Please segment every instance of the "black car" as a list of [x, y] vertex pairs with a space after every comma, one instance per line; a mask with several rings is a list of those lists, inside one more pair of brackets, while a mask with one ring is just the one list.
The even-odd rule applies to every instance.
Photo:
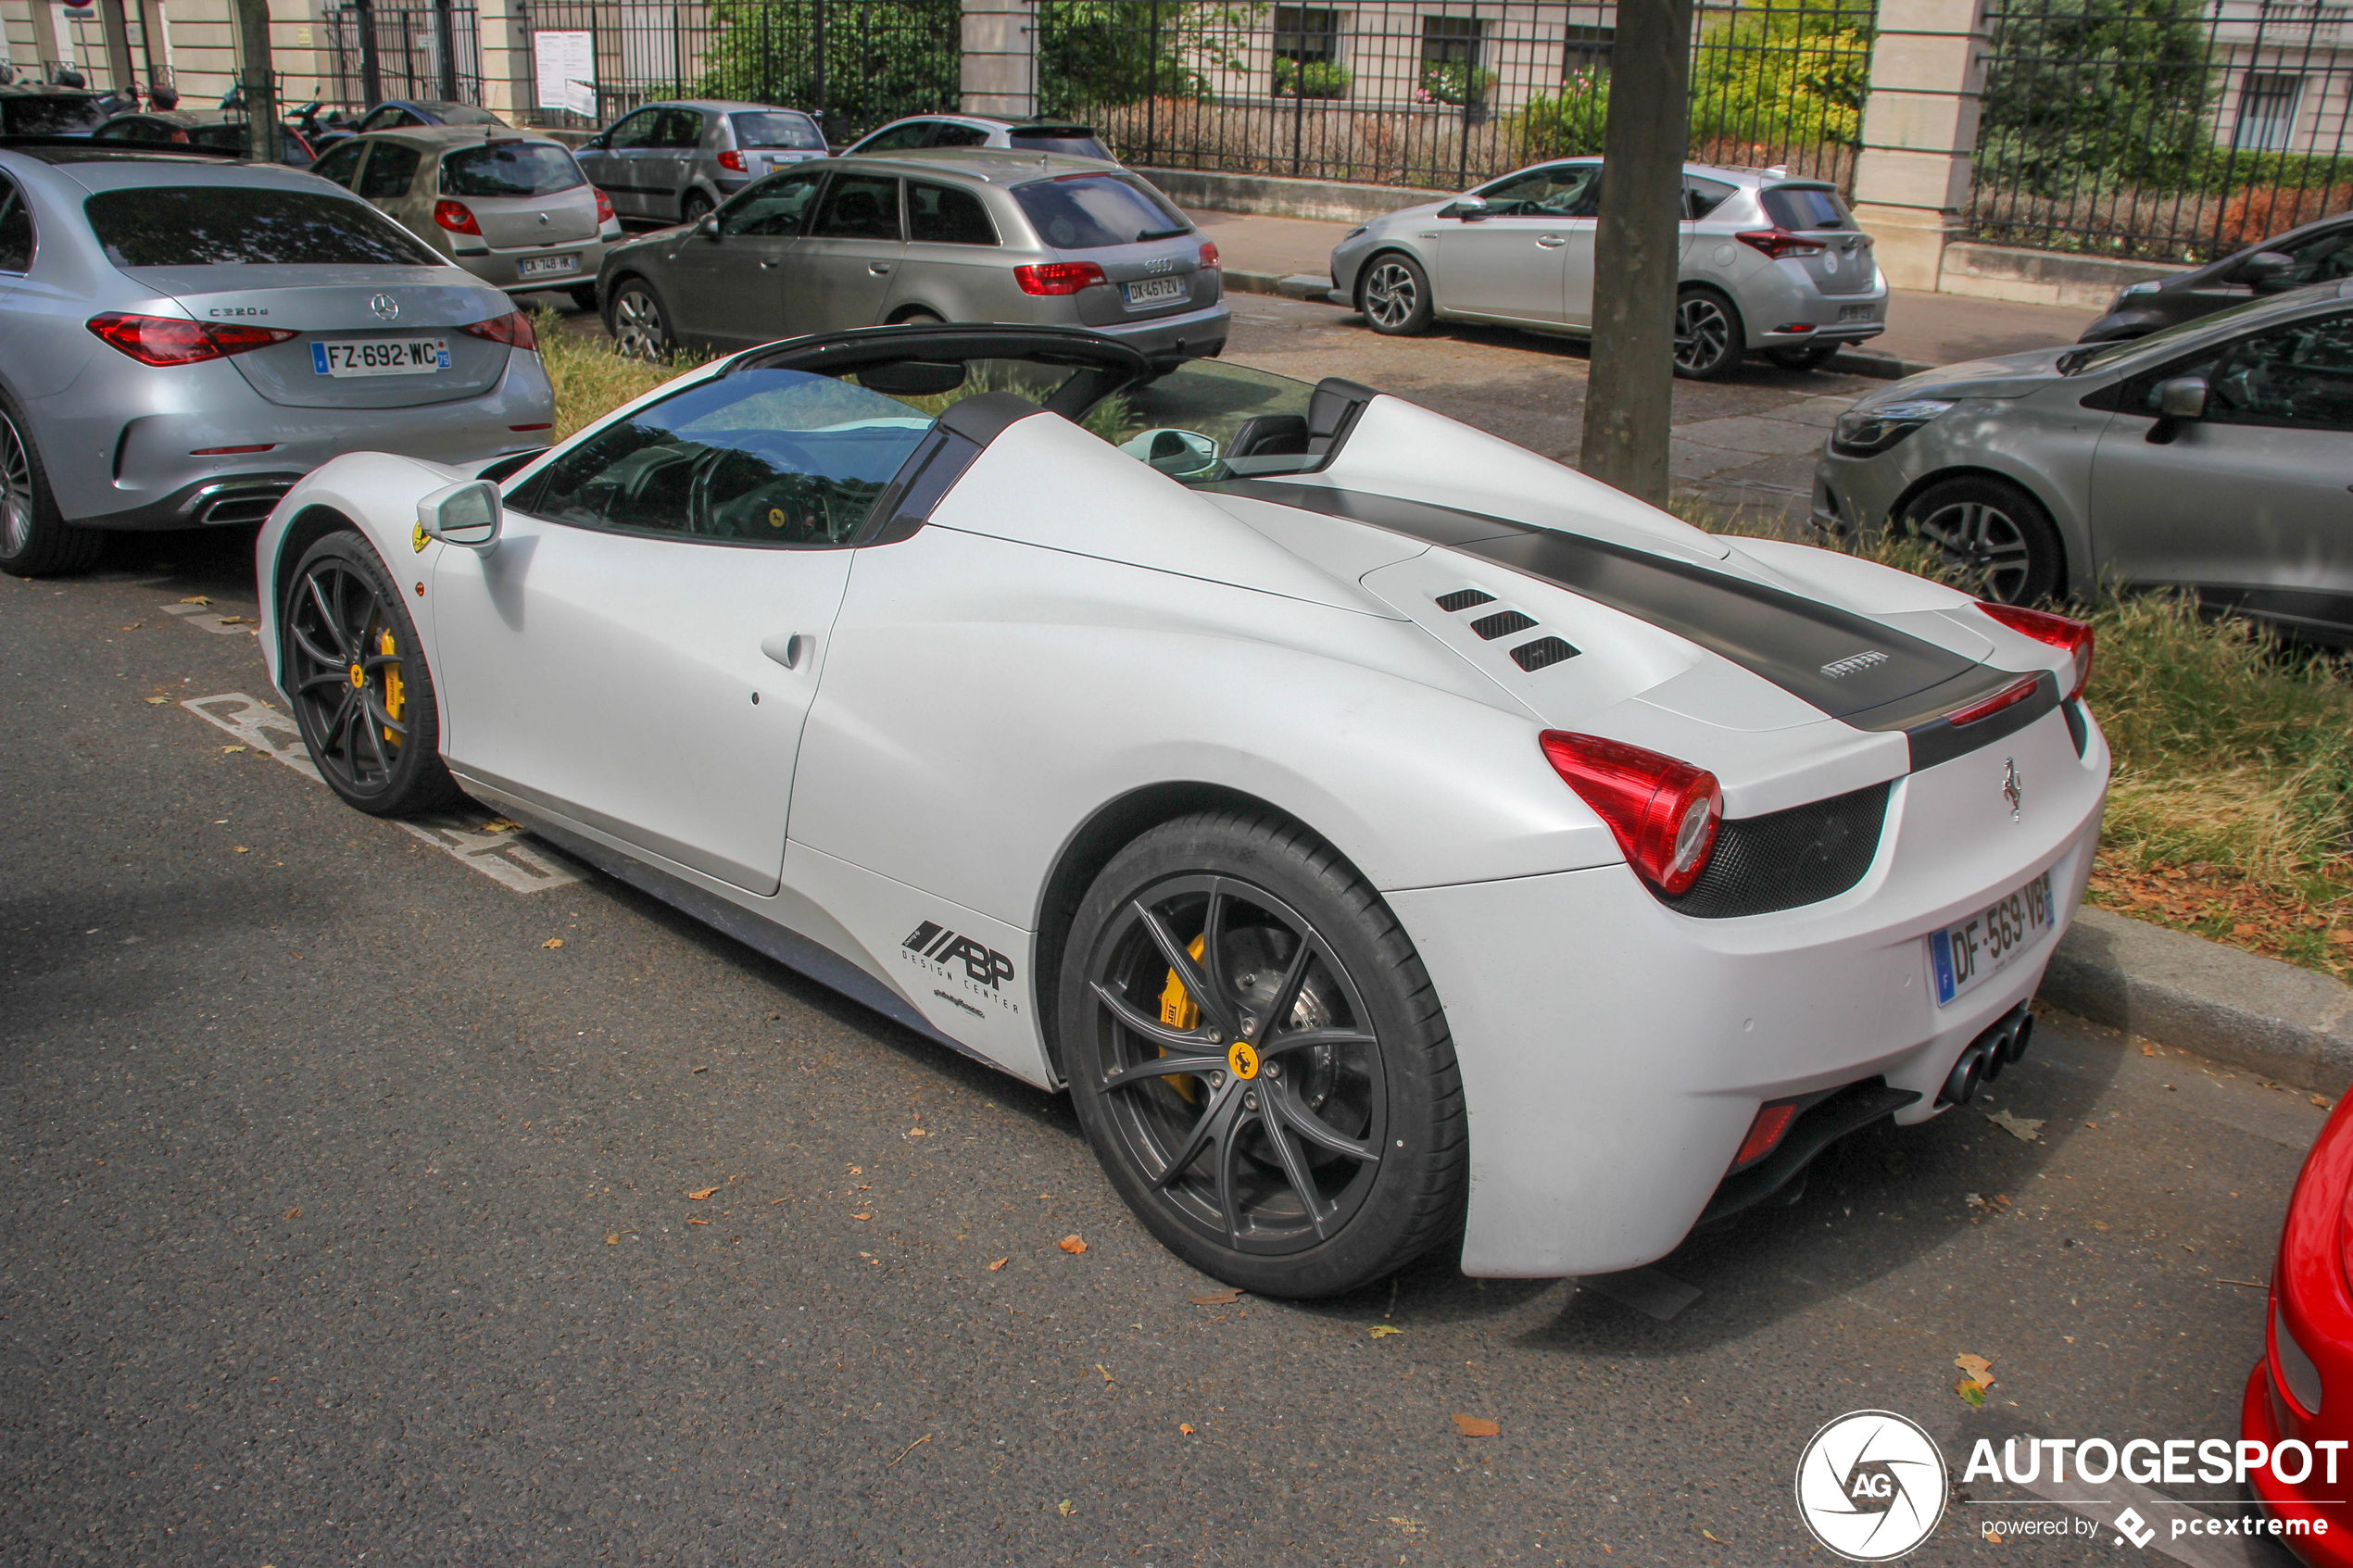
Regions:
[[509, 123], [488, 110], [460, 103], [434, 100], [387, 100], [371, 107], [361, 118], [352, 124], [329, 123], [321, 126], [321, 134], [310, 138], [319, 149], [351, 135], [431, 125], [504, 127]]
[[2123, 290], [2108, 311], [2085, 329], [2079, 341], [2089, 345], [2131, 339], [2258, 297], [2282, 294], [2310, 284], [2353, 277], [2353, 213], [2347, 212], [2304, 225], [2206, 265], [2161, 279], [2133, 283]]
[[116, 101], [112, 94], [58, 87], [29, 85], [0, 87], [0, 136], [88, 136], [114, 112]]
[[[245, 156], [250, 156], [250, 129], [241, 110], [184, 111], [150, 109], [112, 116], [92, 132], [94, 141], [189, 144]], [[308, 169], [315, 160], [312, 147], [301, 132], [290, 125], [283, 129], [280, 161], [293, 168]]]

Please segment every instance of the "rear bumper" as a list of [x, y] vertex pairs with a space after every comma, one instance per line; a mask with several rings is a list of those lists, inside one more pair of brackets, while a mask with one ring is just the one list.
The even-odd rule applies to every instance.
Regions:
[[[566, 289], [583, 283], [595, 283], [600, 271], [607, 247], [620, 239], [617, 232], [610, 236], [602, 234], [582, 242], [453, 255], [452, 261], [485, 282], [512, 294]], [[524, 277], [519, 269], [523, 261], [576, 255], [577, 265], [568, 272]]]
[[[2265, 1513], [2281, 1524], [2281, 1533], [2275, 1537], [2308, 1568], [2353, 1568], [2353, 1507], [2341, 1502], [2308, 1500], [2304, 1494], [2310, 1486], [2294, 1486], [2273, 1480], [2267, 1467], [2248, 1472], [2248, 1486]], [[2279, 1420], [2268, 1358], [2257, 1363], [2247, 1378], [2242, 1402], [2242, 1436], [2271, 1446], [2285, 1438], [2298, 1436]], [[2318, 1487], [2322, 1492], [2343, 1492], [2342, 1484]]]
[[1088, 330], [1113, 337], [1152, 358], [1213, 356], [1222, 351], [1230, 329], [1230, 310], [1221, 302], [1207, 308], [1131, 323], [1114, 323], [1089, 326]]
[[[1735, 296], [1742, 310], [1749, 348], [1798, 346], [1828, 341], [1855, 342], [1881, 334], [1885, 331], [1888, 292], [1883, 277], [1874, 276], [1870, 288], [1849, 294], [1823, 294], [1790, 261], [1762, 270], [1741, 280]], [[1810, 330], [1791, 332], [1776, 329], [1798, 325]], [[1851, 311], [1863, 319], [1848, 319]]]

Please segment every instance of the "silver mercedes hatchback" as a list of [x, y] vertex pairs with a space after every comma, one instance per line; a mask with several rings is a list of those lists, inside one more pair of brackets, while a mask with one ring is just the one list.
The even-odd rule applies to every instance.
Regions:
[[[1876, 266], [1870, 238], [1860, 232], [1835, 187], [1783, 171], [1685, 165], [1681, 257], [1674, 356], [1676, 374], [1703, 381], [1729, 376], [1750, 353], [1790, 370], [1815, 369], [1844, 346], [1884, 332], [1888, 289]], [[1333, 301], [1360, 309], [1377, 332], [1418, 334], [1441, 319], [1491, 322], [1576, 336], [1591, 332], [1594, 293], [1608, 282], [1596, 276], [1594, 250], [1602, 159], [1571, 158], [1522, 169], [1450, 200], [1403, 209], [1351, 231], [1332, 252]]]
[[258, 523], [301, 474], [333, 456], [364, 448], [463, 465], [547, 445], [555, 401], [530, 325], [503, 293], [450, 265], [367, 203], [306, 172], [210, 157], [119, 151], [89, 144], [0, 147], [0, 571], [23, 577], [87, 569], [97, 558], [105, 532]]
[[608, 326], [624, 352], [657, 357], [682, 344], [726, 350], [787, 337], [878, 324], [947, 321], [1088, 326], [1157, 358], [1210, 356], [1221, 351], [1230, 327], [1217, 252], [1163, 194], [1134, 173], [1103, 160], [974, 148], [816, 160], [756, 182], [705, 219], [617, 245], [608, 252], [599, 288]]

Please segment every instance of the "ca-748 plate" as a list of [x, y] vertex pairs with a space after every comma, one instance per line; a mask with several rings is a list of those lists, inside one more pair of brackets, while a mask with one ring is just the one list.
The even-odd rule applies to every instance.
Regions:
[[313, 341], [312, 350], [315, 373], [340, 378], [348, 377], [433, 373], [450, 368], [447, 339], [360, 339], [328, 342]]
[[1984, 983], [2033, 946], [2056, 924], [2050, 873], [2046, 872], [1969, 919], [1929, 935], [1929, 970], [1937, 1006], [1944, 1007]]

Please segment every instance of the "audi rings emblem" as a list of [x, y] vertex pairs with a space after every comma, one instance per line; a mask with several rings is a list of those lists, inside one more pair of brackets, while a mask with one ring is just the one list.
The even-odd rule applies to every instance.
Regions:
[[379, 293], [369, 301], [371, 310], [378, 319], [388, 321], [397, 318], [400, 308], [398, 301], [393, 295]]

